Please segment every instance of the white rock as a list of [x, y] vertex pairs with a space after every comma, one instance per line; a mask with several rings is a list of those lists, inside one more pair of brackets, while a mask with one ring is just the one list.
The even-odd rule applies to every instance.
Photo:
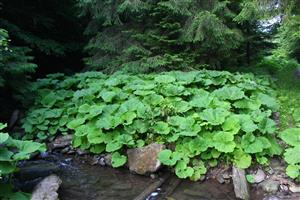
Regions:
[[289, 188], [290, 191], [294, 193], [300, 193], [300, 185], [290, 185]]
[[130, 171], [132, 171], [138, 174], [145, 175], [143, 174], [151, 173], [155, 172], [160, 168], [161, 164], [157, 157], [159, 152], [163, 150], [165, 147], [164, 145], [155, 143], [152, 143], [147, 146], [139, 148], [132, 149], [128, 149], [127, 151], [128, 159], [128, 164]]
[[62, 182], [60, 178], [56, 175], [50, 175], [42, 180], [34, 189], [33, 191], [31, 200], [58, 200], [58, 195], [57, 190], [58, 190], [60, 185]]

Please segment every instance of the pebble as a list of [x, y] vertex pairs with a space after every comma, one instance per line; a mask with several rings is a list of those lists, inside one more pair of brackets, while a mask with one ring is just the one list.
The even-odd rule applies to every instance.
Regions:
[[286, 185], [281, 184], [280, 186], [280, 190], [285, 193], [288, 193], [289, 189], [290, 188]]
[[225, 171], [222, 175], [223, 178], [226, 179], [230, 179], [231, 177], [228, 171]]
[[152, 179], [156, 179], [157, 177], [157, 175], [155, 174], [150, 174], [150, 178]]
[[112, 158], [112, 154], [106, 154], [104, 157], [104, 159], [105, 165], [110, 166], [112, 166], [112, 160], [111, 162]]
[[153, 192], [152, 191], [151, 196], [157, 196], [158, 194], [158, 192]]
[[230, 175], [228, 171], [226, 171], [222, 173], [217, 175], [216, 178], [217, 181], [222, 184], [225, 183], [230, 183], [231, 176]]
[[86, 151], [79, 149], [77, 149], [76, 152], [79, 156], [86, 155], [88, 153]]
[[105, 160], [105, 158], [103, 157], [101, 157], [98, 162], [101, 166], [105, 166], [106, 165]]

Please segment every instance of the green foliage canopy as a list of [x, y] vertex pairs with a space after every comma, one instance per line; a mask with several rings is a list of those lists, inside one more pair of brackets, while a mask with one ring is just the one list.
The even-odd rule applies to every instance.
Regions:
[[28, 111], [23, 123], [23, 127], [27, 133], [25, 138], [44, 140], [50, 140], [58, 134], [74, 133], [73, 146], [98, 154], [104, 152], [109, 152], [113, 154], [112, 158], [113, 166], [118, 167], [126, 163], [125, 149], [130, 148], [140, 147], [153, 142], [164, 143], [175, 147], [163, 151], [159, 154], [159, 158], [163, 164], [175, 167], [176, 174], [182, 178], [190, 178], [196, 181], [205, 173], [208, 167], [215, 166], [220, 160], [228, 160], [243, 168], [247, 168], [255, 161], [266, 165], [268, 157], [281, 154], [281, 147], [277, 144], [275, 135], [276, 125], [270, 117], [272, 112], [278, 108], [274, 94], [267, 79], [262, 77], [256, 77], [251, 74], [243, 74], [203, 70], [199, 71], [184, 72], [174, 71], [160, 74], [136, 75], [119, 73], [109, 76], [99, 72], [89, 72], [68, 76], [61, 74], [54, 74], [33, 84], [36, 93], [35, 105]]
[[159, 0], [155, 1], [145, 0], [126, 0], [118, 1], [106, 0], [102, 1], [92, 0], [78, 0], [78, 6], [80, 7], [82, 16], [89, 16], [89, 22], [86, 28], [85, 33], [90, 40], [85, 49], [90, 56], [84, 59], [89, 69], [99, 69], [108, 72], [113, 72], [119, 69], [136, 72], [146, 72], [170, 70], [178, 69], [185, 70], [192, 68], [196, 69], [210, 67], [218, 70], [224, 66], [237, 65], [237, 63], [246, 63], [245, 55], [255, 57], [258, 53], [257, 48], [250, 52], [249, 44], [255, 43], [256, 47], [260, 44], [264, 43], [263, 34], [259, 33], [257, 24], [260, 19], [260, 15], [256, 15], [260, 10], [257, 1], [228, 1], [212, 0], [204, 2], [199, 0]]

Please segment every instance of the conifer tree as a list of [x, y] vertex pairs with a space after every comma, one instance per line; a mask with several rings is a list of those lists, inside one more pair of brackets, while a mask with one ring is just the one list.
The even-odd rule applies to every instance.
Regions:
[[288, 57], [296, 59], [300, 62], [300, 6], [300, 1], [298, 0], [292, 0], [286, 5], [285, 14], [283, 21], [283, 25], [280, 27], [279, 32], [277, 36], [277, 40], [279, 47], [275, 52], [275, 54], [280, 55], [278, 56]]
[[[66, 68], [74, 67], [74, 65], [80, 65], [80, 56], [83, 45], [82, 29], [81, 20], [77, 18], [77, 9], [73, 0], [49, 0], [37, 1], [15, 0], [2, 0], [1, 8], [0, 26], [8, 31], [12, 40], [11, 44], [17, 46], [26, 46], [31, 49], [35, 57], [34, 62], [39, 65], [38, 73], [42, 75], [46, 73], [53, 72], [62, 71]], [[72, 66], [69, 66], [71, 62]]]
[[37, 66], [32, 61], [33, 57], [27, 54], [30, 53], [30, 49], [26, 47], [12, 46], [9, 43], [9, 37], [8, 32], [4, 29], [0, 29], [0, 87], [8, 87], [12, 89], [12, 90], [16, 90], [20, 89], [23, 85], [24, 81], [27, 79], [27, 75], [34, 72]]
[[78, 0], [78, 4], [82, 11], [81, 15], [89, 17], [90, 21], [84, 33], [91, 39], [85, 49], [89, 56], [85, 60], [89, 69], [99, 69], [108, 72], [112, 72], [118, 69], [146, 72], [176, 69], [185, 70], [192, 68], [202, 68], [206, 67], [220, 69], [225, 66], [245, 64], [248, 56], [248, 63], [251, 56], [255, 56], [256, 51], [253, 55], [249, 53], [251, 48], [250, 44], [255, 48], [257, 42], [263, 40], [263, 35], [257, 31], [257, 26], [259, 17], [253, 17], [258, 11], [258, 5], [256, 0], [248, 1], [233, 1], [211, 0], [207, 1], [195, 0], [107, 0], [100, 1], [95, 0]]

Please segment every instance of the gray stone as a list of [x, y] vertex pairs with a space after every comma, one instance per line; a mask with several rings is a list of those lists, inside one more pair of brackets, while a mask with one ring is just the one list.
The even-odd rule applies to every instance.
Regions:
[[216, 180], [220, 183], [222, 184], [225, 183], [229, 183], [231, 178], [231, 176], [227, 170], [223, 171], [222, 172], [217, 174], [216, 176]]
[[138, 174], [144, 175], [144, 174], [156, 172], [160, 167], [161, 166], [161, 162], [157, 159], [158, 153], [164, 149], [165, 147], [164, 145], [155, 143], [150, 144], [150, 145], [140, 148], [131, 149], [127, 150], [129, 170]]
[[104, 159], [105, 166], [106, 165], [111, 167], [112, 165], [112, 160], [111, 162], [112, 158], [112, 154], [107, 154], [103, 157]]
[[76, 149], [77, 156], [78, 155], [80, 156], [88, 154], [88, 152], [84, 150], [78, 149]]
[[50, 175], [51, 174], [59, 172], [60, 169], [59, 165], [56, 164], [51, 162], [45, 161], [27, 161], [25, 165], [24, 166], [20, 166], [20, 170], [14, 175], [20, 180], [24, 180], [23, 181], [35, 179], [41, 177], [45, 177]]
[[265, 180], [266, 176], [263, 170], [259, 169], [258, 169], [256, 173], [252, 176], [254, 176], [254, 181], [255, 183], [259, 183]]
[[245, 170], [238, 168], [234, 166], [232, 168], [232, 177], [234, 188], [234, 190], [236, 197], [241, 199], [248, 200], [250, 199], [250, 197], [248, 185], [245, 174]]
[[270, 179], [263, 181], [260, 185], [263, 190], [268, 193], [272, 193], [273, 194], [277, 192], [280, 184], [278, 183], [280, 182]]
[[71, 135], [63, 135], [56, 137], [56, 138], [53, 142], [49, 144], [49, 148], [53, 150], [55, 149], [68, 147], [69, 145], [70, 147], [73, 139], [73, 135], [69, 134]]
[[105, 166], [106, 165], [104, 157], [102, 157], [99, 159], [99, 163], [101, 166]]
[[50, 175], [42, 180], [34, 189], [32, 195], [31, 200], [58, 200], [58, 194], [57, 192], [62, 182], [60, 178], [56, 175]]
[[217, 181], [221, 184], [225, 183], [225, 181], [222, 175], [218, 175], [216, 178]]
[[289, 187], [287, 185], [281, 184], [280, 183], [279, 189], [280, 187], [280, 191], [284, 194], [287, 194], [289, 191]]
[[263, 200], [282, 200], [282, 199], [276, 196], [266, 196], [268, 197], [264, 197]]
[[300, 185], [296, 185], [294, 184], [289, 186], [289, 190], [294, 193], [300, 193]]
[[156, 179], [158, 176], [157, 175], [152, 173], [151, 175], [150, 173], [150, 178], [152, 179]]

